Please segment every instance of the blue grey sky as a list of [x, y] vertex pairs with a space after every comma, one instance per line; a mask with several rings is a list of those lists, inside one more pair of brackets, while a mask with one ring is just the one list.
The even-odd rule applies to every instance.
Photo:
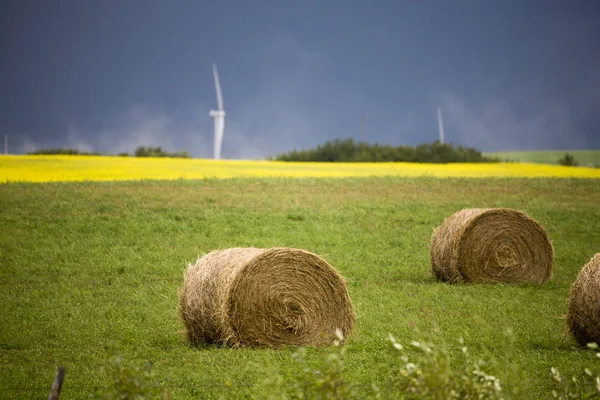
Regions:
[[395, 145], [414, 145], [438, 138], [436, 107], [442, 107], [446, 141], [486, 151], [600, 149], [600, 2], [592, 0], [241, 0], [156, 1], [152, 0], [1, 0], [0, 5], [0, 133], [9, 137], [9, 153], [21, 153], [41, 147], [75, 147], [81, 150], [107, 152], [131, 151], [141, 145], [161, 146], [171, 151], [187, 150], [195, 157], [212, 157], [213, 121], [208, 111], [217, 106], [211, 64], [218, 65], [227, 113], [222, 158], [259, 158], [295, 149], [310, 148], [333, 138], [348, 138]]

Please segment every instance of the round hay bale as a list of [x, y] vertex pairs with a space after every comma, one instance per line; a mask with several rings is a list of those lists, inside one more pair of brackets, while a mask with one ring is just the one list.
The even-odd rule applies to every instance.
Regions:
[[581, 270], [571, 287], [567, 319], [567, 323], [570, 331], [579, 344], [584, 346], [588, 343], [594, 342], [600, 345], [600, 253], [596, 253]]
[[453, 283], [473, 282], [490, 283], [494, 282], [511, 283], [536, 283], [541, 284], [547, 281], [551, 276], [554, 253], [553, 248], [543, 228], [536, 222], [520, 211], [503, 208], [473, 208], [460, 210], [448, 218], [434, 232], [430, 250], [433, 273], [438, 280]]
[[188, 267], [185, 273], [183, 286], [180, 293], [180, 315], [184, 323], [188, 340], [193, 343], [217, 343], [234, 347], [263, 346], [277, 348], [286, 345], [309, 345], [318, 346], [331, 343], [339, 328], [345, 337], [355, 324], [355, 317], [344, 279], [325, 260], [314, 254], [303, 250], [287, 248], [260, 249], [256, 248], [232, 248], [210, 252]]

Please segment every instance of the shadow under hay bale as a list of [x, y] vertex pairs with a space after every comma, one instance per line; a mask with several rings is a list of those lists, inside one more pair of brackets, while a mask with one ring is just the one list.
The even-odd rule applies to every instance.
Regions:
[[192, 343], [217, 343], [234, 347], [266, 346], [275, 348], [287, 345], [307, 345], [318, 346], [331, 343], [338, 328], [346, 336], [355, 325], [355, 317], [344, 279], [324, 260], [315, 254], [302, 250], [286, 248], [261, 249], [257, 248], [233, 248], [213, 251], [200, 258], [195, 265], [190, 265], [185, 273], [183, 286], [180, 293], [180, 315], [184, 323], [188, 340]]
[[600, 253], [596, 253], [581, 270], [571, 287], [567, 320], [567, 324], [571, 333], [580, 345], [584, 346], [592, 342], [600, 344]]
[[551, 277], [554, 254], [553, 248], [543, 228], [536, 222], [523, 213], [515, 210], [502, 208], [473, 208], [460, 210], [448, 218], [434, 231], [430, 250], [433, 273], [438, 280], [453, 283], [479, 282], [484, 283], [500, 282], [505, 283], [535, 283], [542, 284]]

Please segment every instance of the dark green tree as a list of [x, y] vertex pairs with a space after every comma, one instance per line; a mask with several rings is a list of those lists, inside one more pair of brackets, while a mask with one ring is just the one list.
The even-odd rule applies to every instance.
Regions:
[[568, 153], [565, 153], [564, 157], [562, 158], [558, 161], [560, 165], [567, 166], [578, 166], [578, 162], [575, 160], [574, 156]]
[[335, 139], [318, 145], [316, 149], [300, 150], [294, 150], [290, 152], [281, 154], [271, 158], [279, 161], [348, 162], [407, 162], [440, 163], [463, 162], [498, 162], [498, 160], [484, 157], [481, 152], [473, 148], [455, 147], [448, 143], [435, 142], [421, 144], [415, 147], [405, 146], [394, 147], [390, 145], [370, 144], [363, 142], [355, 142], [353, 138], [347, 139]]

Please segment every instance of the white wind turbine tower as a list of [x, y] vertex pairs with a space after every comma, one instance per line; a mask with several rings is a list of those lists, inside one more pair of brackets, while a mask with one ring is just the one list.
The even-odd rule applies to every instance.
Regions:
[[440, 143], [444, 144], [444, 130], [443, 126], [442, 113], [440, 108], [438, 105], [437, 110], [438, 125], [439, 135], [439, 139]]
[[215, 84], [217, 98], [218, 110], [210, 110], [209, 115], [214, 117], [214, 159], [220, 159], [222, 142], [223, 138], [225, 119], [226, 114], [223, 108], [223, 100], [219, 78], [217, 69], [216, 64], [213, 64], [213, 72]]

